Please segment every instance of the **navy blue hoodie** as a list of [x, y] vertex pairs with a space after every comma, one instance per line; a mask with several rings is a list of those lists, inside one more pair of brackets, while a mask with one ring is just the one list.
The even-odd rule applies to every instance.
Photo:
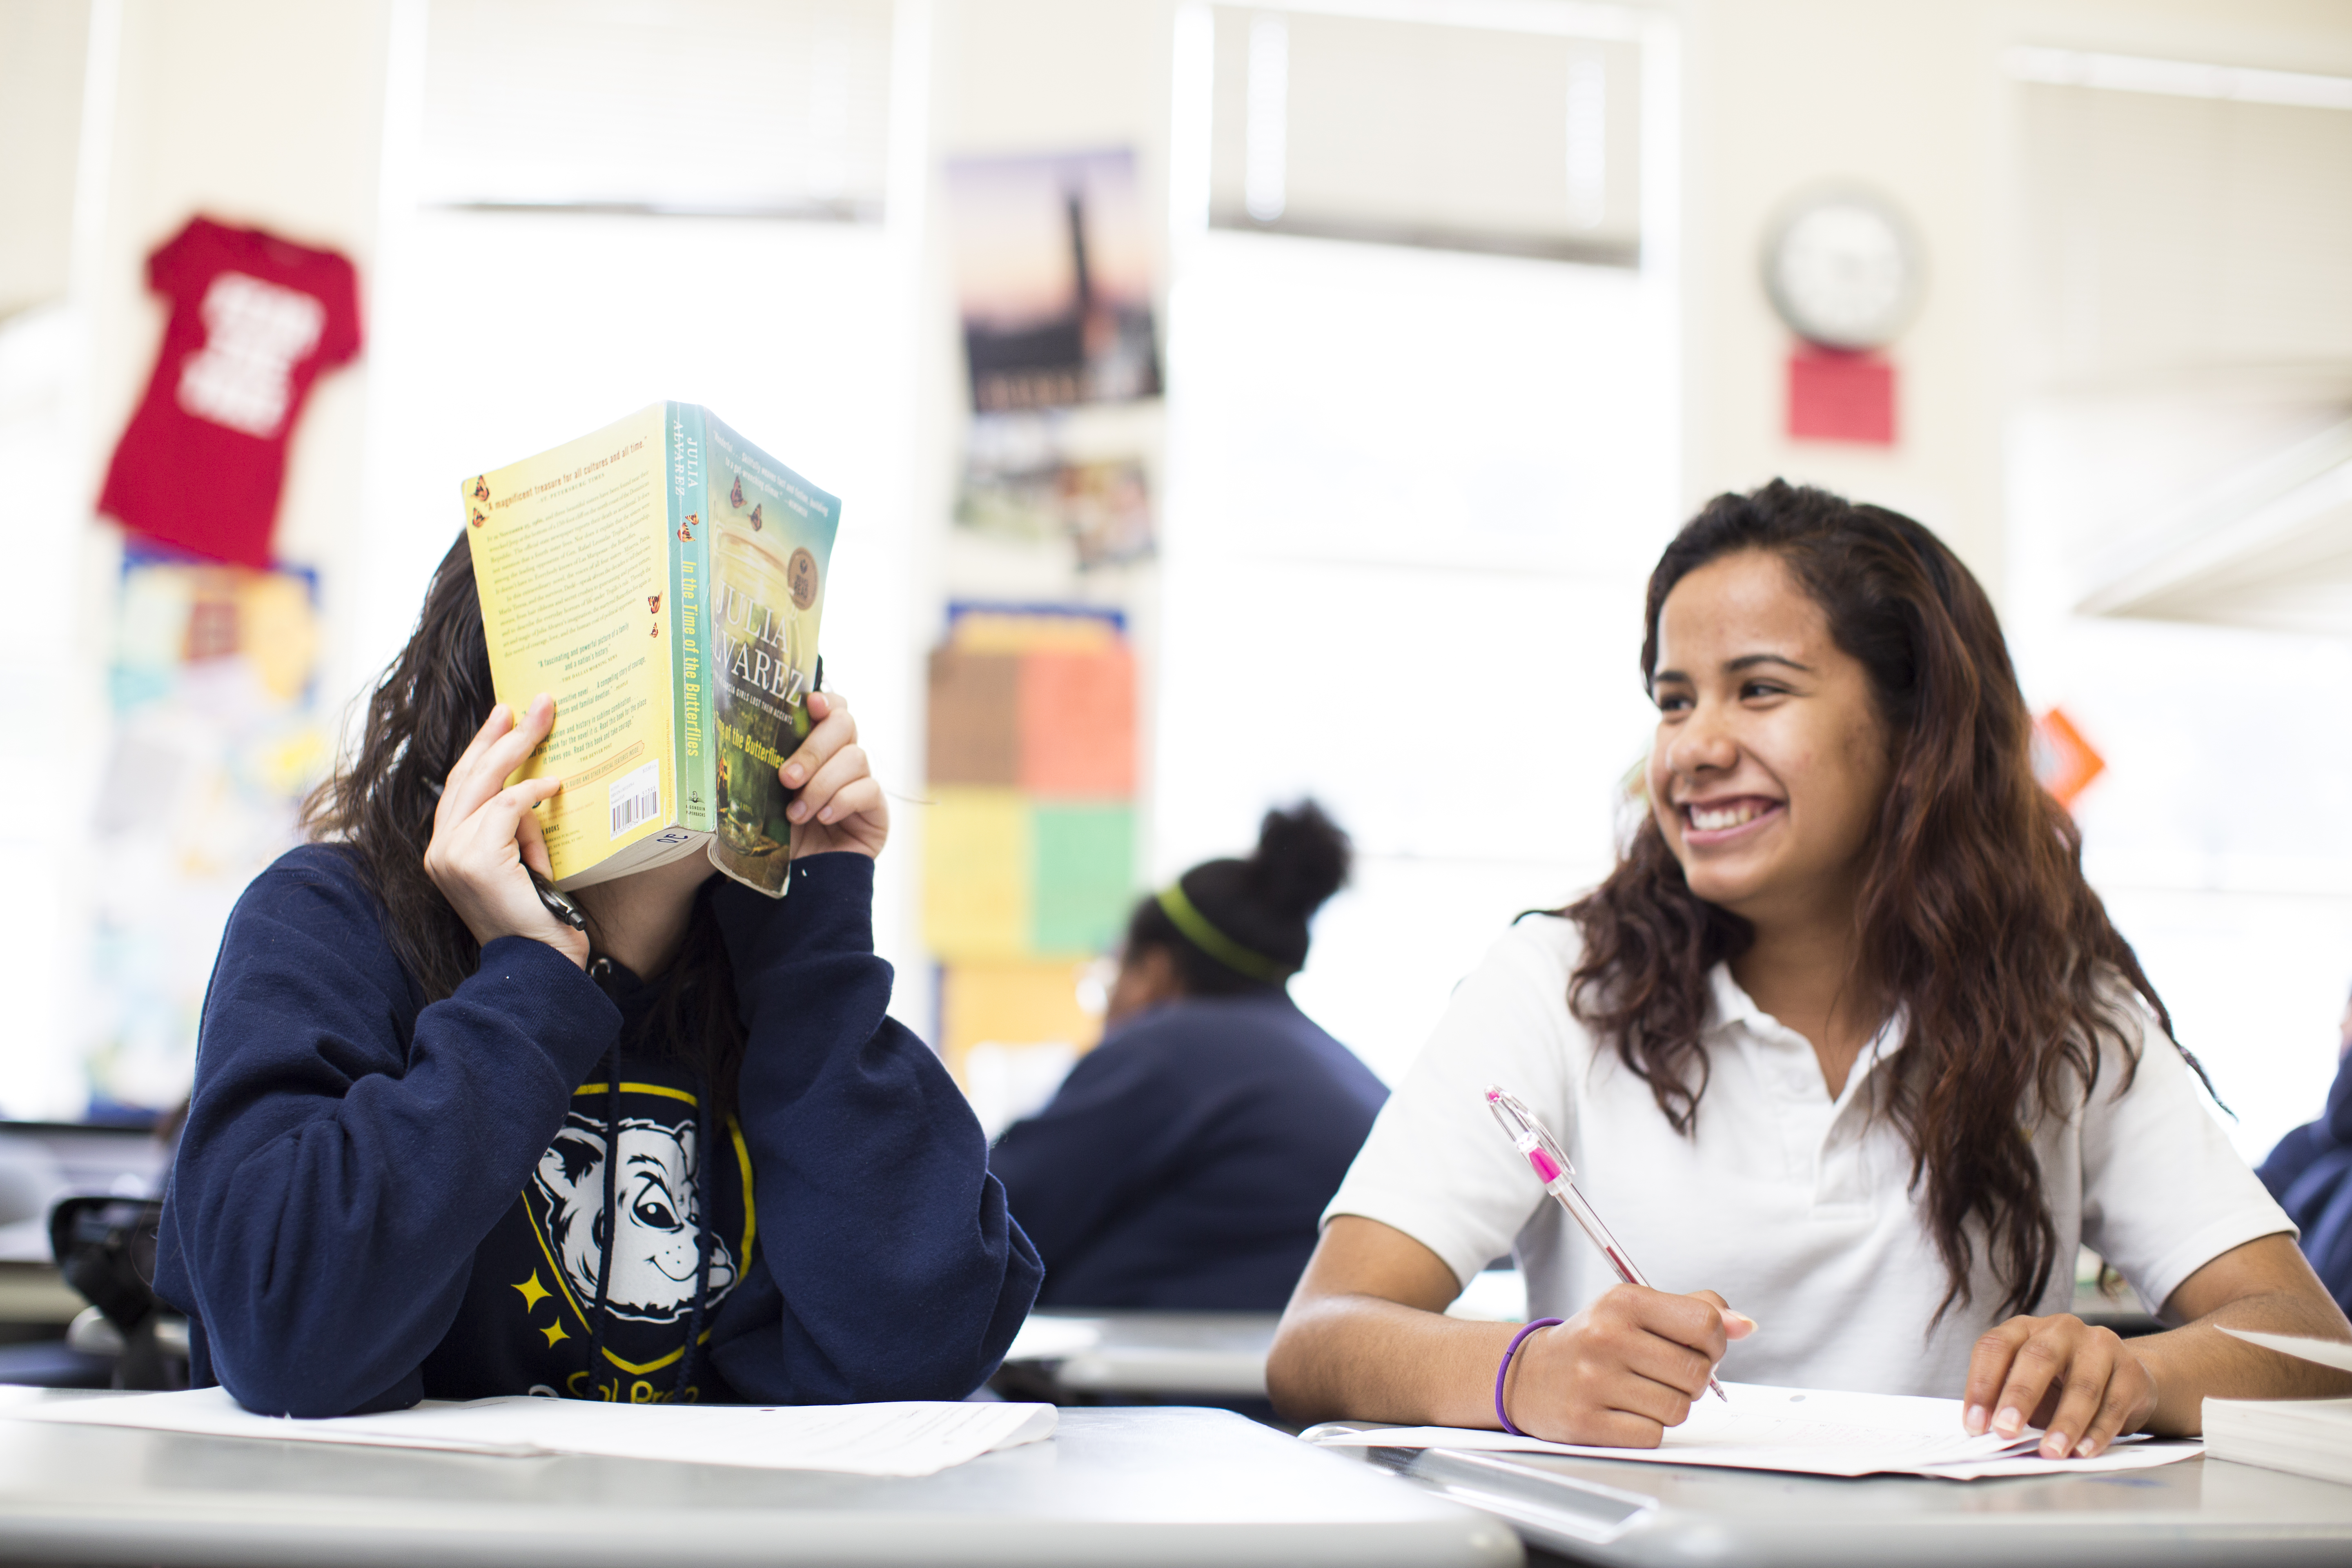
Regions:
[[[715, 1126], [692, 1077], [633, 1038], [651, 997], [625, 971], [593, 979], [551, 947], [525, 937], [497, 940], [453, 995], [426, 1006], [384, 937], [382, 910], [346, 851], [313, 845], [288, 854], [247, 889], [228, 924], [205, 1007], [194, 1098], [158, 1237], [157, 1291], [191, 1315], [196, 1384], [217, 1381], [249, 1409], [311, 1417], [532, 1390], [612, 1398], [816, 1403], [961, 1398], [990, 1374], [1026, 1313], [1042, 1273], [1034, 1248], [1013, 1222], [969, 1107], [929, 1048], [886, 1014], [892, 972], [871, 950], [872, 860], [839, 852], [796, 863], [790, 897], [774, 901], [722, 880], [710, 888], [748, 1037], [735, 1117]], [[607, 1142], [617, 1146], [618, 1246], [603, 1205]], [[605, 1312], [593, 1311], [598, 1275], [607, 1285]]]
[[2286, 1133], [2258, 1169], [2258, 1174], [2302, 1233], [2299, 1243], [2326, 1289], [2340, 1306], [2352, 1312], [2352, 1053], [2342, 1058], [2321, 1118]]
[[1318, 1239], [1320, 1215], [1359, 1151], [1388, 1092], [1370, 1068], [1276, 991], [1265, 994], [1188, 998], [1156, 1008], [1126, 1024], [1080, 1061], [1045, 1110], [1007, 1130], [992, 1153], [992, 1167], [1005, 1184], [1015, 1215], [1047, 1263], [1041, 1306], [1273, 1311], [1284, 1307]]

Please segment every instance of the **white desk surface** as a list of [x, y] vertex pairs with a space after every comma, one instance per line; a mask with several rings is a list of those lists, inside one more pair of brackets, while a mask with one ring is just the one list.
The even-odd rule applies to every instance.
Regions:
[[[1280, 1314], [1237, 1312], [1088, 1311], [1073, 1310], [1034, 1312], [1008, 1355], [1007, 1362], [1028, 1361], [1047, 1368], [1061, 1389], [1089, 1394], [1125, 1394], [1221, 1398], [1262, 1398], [1265, 1395], [1265, 1365]], [[1033, 1343], [1047, 1353], [1024, 1354]]]
[[[1713, 1562], [1775, 1568], [2021, 1568], [2047, 1562], [2073, 1568], [2271, 1568], [2352, 1563], [2352, 1489], [2208, 1458], [2138, 1472], [1960, 1484], [1889, 1477], [1848, 1480], [1532, 1456], [1367, 1455], [1412, 1467], [1417, 1487], [1349, 1452], [1319, 1451], [1223, 1411], [1066, 1408], [1056, 1437], [915, 1480], [583, 1458], [512, 1459], [0, 1421], [0, 1562], [391, 1568], [425, 1562], [452, 1568], [697, 1568], [702, 1564], [1234, 1564], [1511, 1568], [1521, 1548], [1497, 1519], [1447, 1501], [1450, 1493], [1508, 1518], [1532, 1546], [1616, 1568]], [[1564, 1478], [1582, 1489], [1531, 1480], [1534, 1475]], [[52, 1392], [44, 1400], [110, 1397]]]
[[1737, 1563], [1752, 1568], [2023, 1568], [2042, 1563], [2074, 1568], [2285, 1568], [2352, 1563], [2352, 1487], [2203, 1458], [2139, 1471], [1965, 1482], [1886, 1476], [1848, 1479], [1546, 1456], [1374, 1450], [1373, 1461], [1510, 1518], [1532, 1547], [1612, 1568], [1660, 1568], [1700, 1563]]
[[[287, 1565], [604, 1568], [695, 1568], [701, 1564], [1327, 1564], [1333, 1568], [1514, 1568], [1522, 1550], [1506, 1525], [1350, 1458], [1316, 1449], [1227, 1412], [1190, 1408], [1066, 1409], [1054, 1439], [993, 1454], [931, 1477], [909, 1479], [574, 1458], [520, 1459], [0, 1421], [0, 1563]], [[46, 1399], [105, 1398], [108, 1394], [52, 1393]]]

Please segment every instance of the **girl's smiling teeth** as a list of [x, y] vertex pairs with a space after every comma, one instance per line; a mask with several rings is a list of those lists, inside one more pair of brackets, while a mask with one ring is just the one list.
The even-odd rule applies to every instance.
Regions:
[[1683, 807], [1685, 822], [1692, 830], [1703, 833], [1721, 832], [1738, 828], [1779, 807], [1780, 802], [1762, 797], [1748, 796], [1708, 803], [1685, 803]]

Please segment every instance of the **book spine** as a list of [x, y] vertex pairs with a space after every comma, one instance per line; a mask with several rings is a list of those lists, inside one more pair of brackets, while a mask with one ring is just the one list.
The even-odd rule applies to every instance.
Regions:
[[712, 729], [713, 673], [709, 666], [709, 491], [703, 409], [697, 405], [670, 402], [667, 406], [669, 536], [674, 771], [677, 789], [677, 821], [692, 831], [709, 832], [716, 826], [716, 751]]

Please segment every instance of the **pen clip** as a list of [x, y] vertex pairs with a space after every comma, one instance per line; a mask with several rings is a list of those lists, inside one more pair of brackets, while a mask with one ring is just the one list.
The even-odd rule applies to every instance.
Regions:
[[1547, 1185], [1564, 1176], [1573, 1180], [1574, 1170], [1565, 1150], [1523, 1101], [1498, 1086], [1490, 1086], [1486, 1094], [1487, 1108], [1523, 1156], [1527, 1158]]
[[587, 918], [576, 902], [535, 869], [526, 865], [525, 868], [543, 906], [556, 919], [574, 930], [586, 931]]

